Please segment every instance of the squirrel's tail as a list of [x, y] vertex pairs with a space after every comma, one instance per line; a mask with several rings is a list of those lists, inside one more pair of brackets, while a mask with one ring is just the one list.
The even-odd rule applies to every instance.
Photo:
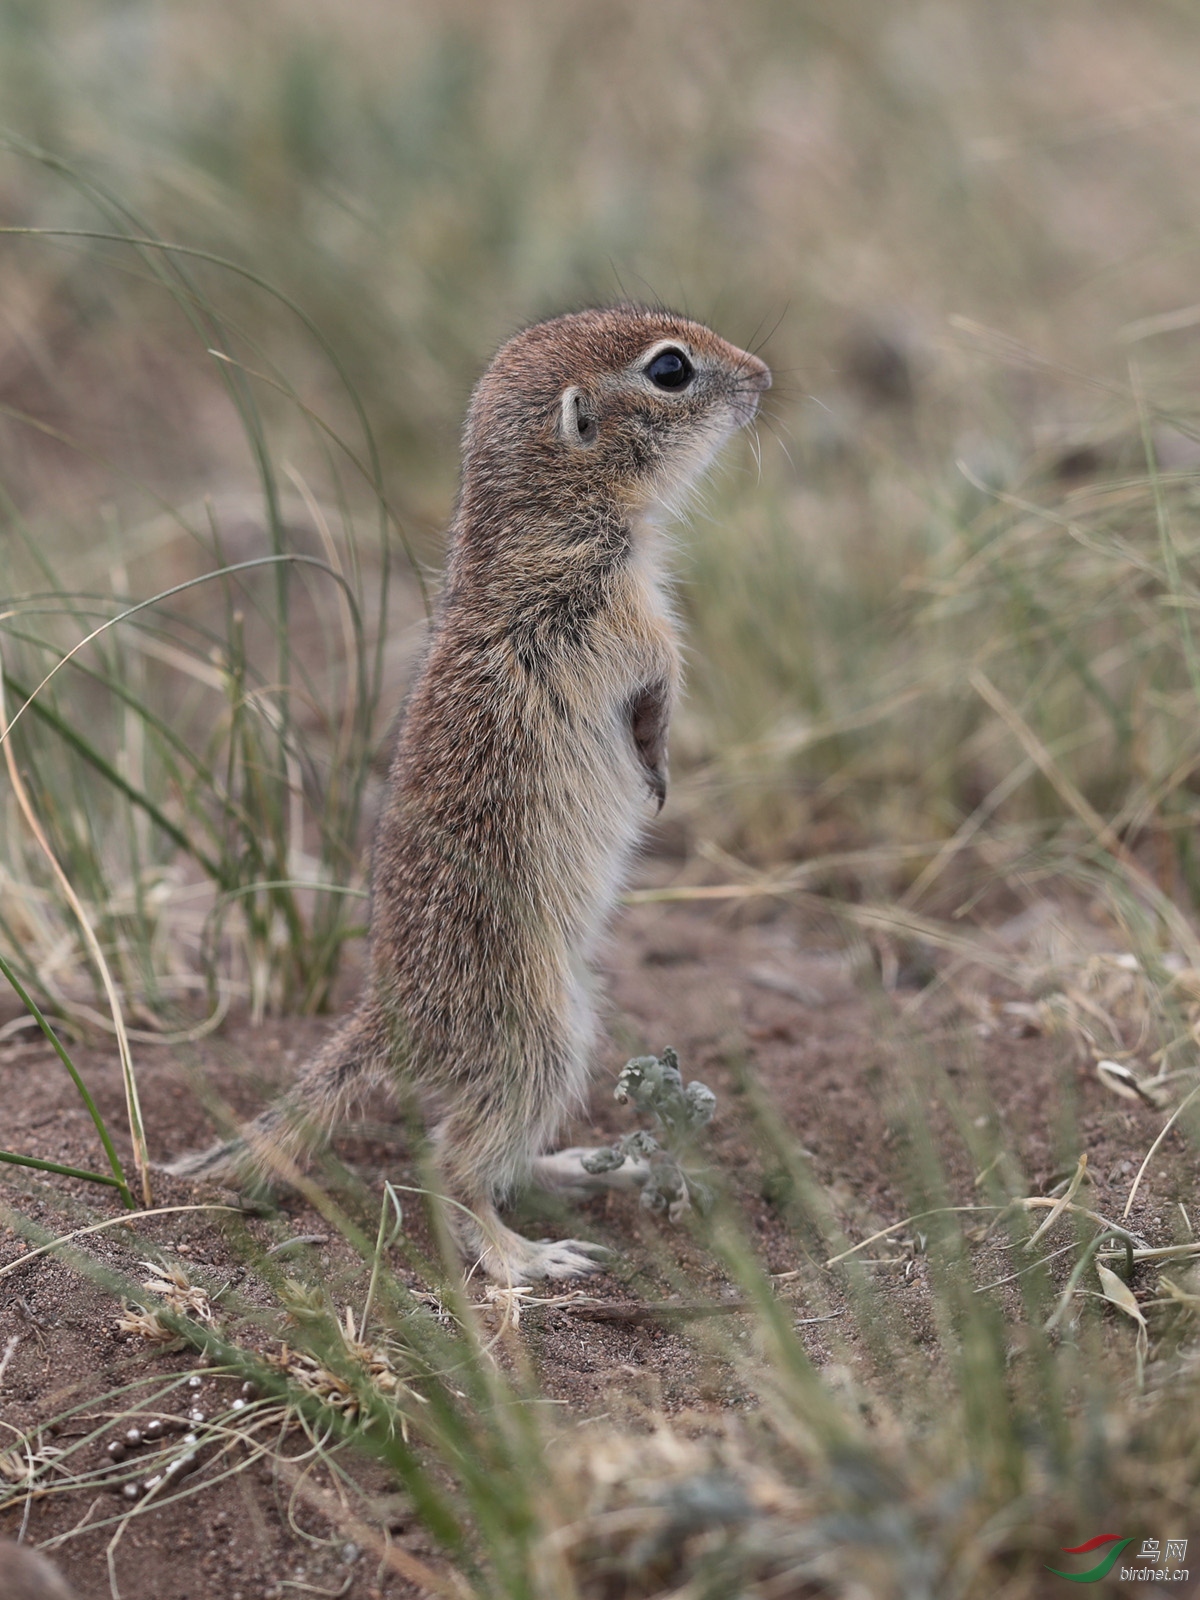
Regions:
[[239, 1184], [286, 1176], [304, 1156], [325, 1143], [347, 1109], [379, 1081], [387, 1067], [384, 1026], [374, 1005], [362, 1005], [318, 1052], [289, 1091], [258, 1117], [244, 1125], [236, 1137], [183, 1156], [164, 1166], [166, 1172], [183, 1178]]

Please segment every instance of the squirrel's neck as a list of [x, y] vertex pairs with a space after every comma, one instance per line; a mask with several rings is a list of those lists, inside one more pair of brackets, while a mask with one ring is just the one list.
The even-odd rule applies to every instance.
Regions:
[[514, 583], [533, 587], [547, 583], [588, 581], [616, 570], [634, 556], [638, 529], [620, 507], [541, 504], [531, 496], [507, 506], [501, 498], [463, 497], [451, 526], [448, 571], [451, 587], [468, 586], [475, 590], [510, 587]]

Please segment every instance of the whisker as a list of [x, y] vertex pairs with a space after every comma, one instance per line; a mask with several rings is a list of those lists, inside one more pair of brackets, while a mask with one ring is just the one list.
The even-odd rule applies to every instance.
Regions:
[[790, 450], [780, 435], [777, 427], [775, 418], [768, 414], [763, 416], [762, 420], [766, 425], [778, 444], [794, 475], [797, 471], [796, 466]]
[[[790, 310], [791, 302], [790, 297], [780, 312], [775, 322], [761, 341], [757, 344], [752, 343], [748, 352], [757, 356], [758, 351], [766, 345], [774, 335]], [[757, 328], [754, 334], [757, 335]]]

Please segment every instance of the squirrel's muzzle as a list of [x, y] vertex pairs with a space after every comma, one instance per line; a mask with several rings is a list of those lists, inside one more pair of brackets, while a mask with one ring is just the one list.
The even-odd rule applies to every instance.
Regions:
[[740, 356], [736, 371], [736, 390], [735, 403], [739, 414], [738, 421], [740, 426], [747, 426], [756, 416], [762, 395], [772, 387], [772, 375], [768, 366], [756, 356], [744, 351]]

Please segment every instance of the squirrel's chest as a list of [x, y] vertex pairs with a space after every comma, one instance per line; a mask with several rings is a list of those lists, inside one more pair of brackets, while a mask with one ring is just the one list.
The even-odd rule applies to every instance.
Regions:
[[580, 681], [572, 686], [569, 797], [567, 808], [600, 854], [622, 856], [629, 850], [666, 795], [667, 731], [681, 676], [681, 659], [675, 620], [667, 592], [648, 575], [635, 570], [614, 591], [602, 615], [598, 616], [586, 654], [580, 663]]
[[634, 563], [622, 576], [622, 581], [615, 585], [594, 621], [587, 666], [592, 676], [593, 704], [605, 711], [618, 711], [651, 686], [670, 704], [681, 678], [681, 658], [676, 617], [667, 588], [654, 571]]

